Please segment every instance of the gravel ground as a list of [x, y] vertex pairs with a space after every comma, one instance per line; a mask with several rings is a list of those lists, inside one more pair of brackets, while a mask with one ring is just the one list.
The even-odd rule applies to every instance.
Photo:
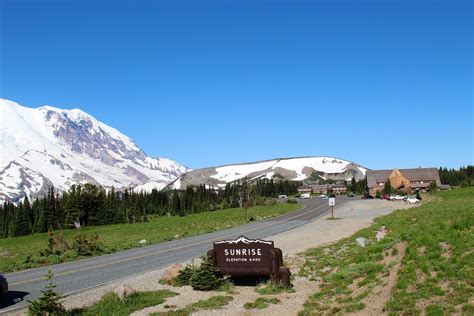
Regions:
[[393, 210], [412, 207], [413, 204], [409, 205], [404, 202], [396, 201], [393, 202], [385, 200], [374, 199], [372, 200], [354, 200], [334, 209], [334, 217], [340, 219], [336, 220], [326, 220], [331, 217], [330, 214], [297, 228], [268, 238], [269, 240], [273, 240], [276, 247], [282, 249], [283, 254], [289, 256], [313, 247], [332, 242], [350, 236], [356, 232], [370, 225], [374, 218], [391, 213]]
[[[372, 200], [355, 200], [335, 208], [335, 216], [339, 220], [327, 220], [330, 215], [324, 216], [300, 227], [266, 238], [274, 241], [275, 246], [282, 249], [285, 259], [294, 274], [301, 263], [301, 258], [298, 254], [306, 249], [326, 244], [351, 235], [361, 229], [370, 225], [374, 218], [388, 214], [396, 209], [413, 207], [402, 202], [393, 202], [376, 199]], [[234, 300], [222, 309], [214, 311], [200, 311], [193, 315], [296, 315], [309, 295], [317, 291], [318, 283], [297, 277], [293, 282], [295, 293], [287, 293], [263, 296], [256, 293], [254, 287], [244, 286], [235, 286]], [[217, 295], [227, 295], [222, 292], [204, 292], [194, 291], [189, 287], [183, 287], [177, 288], [159, 284], [160, 279], [166, 269], [160, 269], [121, 279], [94, 289], [67, 297], [64, 304], [70, 308], [82, 307], [90, 305], [99, 300], [102, 295], [115, 289], [122, 285], [126, 285], [138, 291], [145, 291], [167, 289], [180, 293], [177, 297], [167, 299], [166, 305], [175, 305], [177, 309], [182, 308], [194, 302]], [[246, 310], [242, 305], [259, 297], [277, 297], [281, 302], [277, 305], [272, 304], [264, 310]], [[135, 316], [147, 315], [152, 312], [165, 311], [163, 304], [134, 313]], [[17, 311], [12, 315], [24, 315], [25, 311]]]

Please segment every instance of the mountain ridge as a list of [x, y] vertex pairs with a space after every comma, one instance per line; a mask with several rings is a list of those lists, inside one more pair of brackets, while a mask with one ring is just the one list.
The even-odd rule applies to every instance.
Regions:
[[209, 167], [191, 170], [183, 174], [175, 180], [170, 183], [166, 188], [175, 189], [183, 189], [189, 185], [204, 185], [214, 188], [222, 188], [228, 183], [234, 182], [242, 179], [253, 180], [265, 178], [270, 179], [274, 178], [286, 180], [301, 181], [308, 180], [315, 171], [324, 179], [341, 180], [349, 181], [353, 177], [359, 180], [365, 177], [365, 174], [368, 169], [353, 162], [338, 158], [325, 156], [302, 156], [300, 157], [292, 157], [278, 158], [238, 164], [231, 164], [213, 167]]
[[180, 175], [188, 170], [188, 168], [168, 158], [148, 156], [133, 140], [116, 129], [96, 119], [89, 114], [79, 109], [67, 110], [46, 105], [36, 108], [28, 108], [10, 100], [0, 99], [0, 118], [1, 122], [0, 137], [0, 202], [6, 200], [17, 201], [25, 197], [34, 198], [44, 193], [44, 187], [52, 184], [59, 191], [65, 191], [73, 184], [94, 183], [105, 187], [128, 188], [147, 183], [152, 183], [157, 187], [163, 187]]

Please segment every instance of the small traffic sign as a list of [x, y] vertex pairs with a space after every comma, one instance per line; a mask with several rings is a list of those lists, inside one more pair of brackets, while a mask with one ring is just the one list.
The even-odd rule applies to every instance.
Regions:
[[329, 206], [335, 206], [335, 199], [336, 198], [333, 197], [329, 198]]

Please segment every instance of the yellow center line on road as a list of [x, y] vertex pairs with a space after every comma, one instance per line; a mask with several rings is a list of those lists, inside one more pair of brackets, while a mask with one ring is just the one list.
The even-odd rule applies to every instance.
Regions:
[[[173, 252], [177, 250], [194, 246], [206, 243], [212, 242], [215, 238], [213, 238], [177, 247], [170, 249], [157, 251], [141, 255], [101, 264], [67, 271], [58, 273], [55, 273], [55, 277], [58, 276], [62, 276], [85, 271], [117, 264], [148, 257], [168, 252]], [[241, 235], [250, 232], [263, 229], [269, 227], [273, 225], [273, 223], [264, 226], [251, 229], [237, 233], [230, 234], [222, 237], [223, 239], [228, 238], [235, 235]], [[32, 283], [37, 281], [44, 280], [44, 277], [35, 278], [23, 281], [15, 282], [9, 284], [10, 286], [21, 285]], [[298, 214], [283, 220], [283, 221], [287, 221], [310, 213], [318, 210], [328, 205], [322, 205], [314, 209], [304, 212], [305, 213]], [[302, 210], [308, 206], [306, 205]]]

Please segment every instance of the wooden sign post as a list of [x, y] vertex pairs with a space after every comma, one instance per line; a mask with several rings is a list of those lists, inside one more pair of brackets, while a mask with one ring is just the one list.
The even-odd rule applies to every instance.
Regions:
[[290, 273], [289, 269], [283, 266], [282, 250], [274, 247], [273, 241], [253, 240], [242, 236], [234, 240], [216, 241], [214, 245], [213, 249], [208, 251], [207, 255], [208, 259], [219, 271], [222, 275], [241, 276], [269, 276], [271, 282], [276, 283], [282, 282], [284, 286], [290, 287]]

